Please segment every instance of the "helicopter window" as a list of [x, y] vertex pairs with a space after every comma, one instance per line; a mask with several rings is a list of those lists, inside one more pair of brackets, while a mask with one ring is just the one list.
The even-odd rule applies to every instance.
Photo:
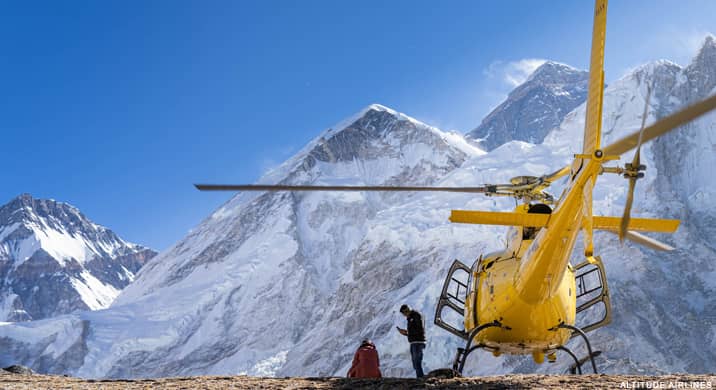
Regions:
[[499, 258], [498, 258], [493, 261], [488, 262], [484, 267], [483, 270], [486, 270], [492, 267], [497, 260], [499, 260]]
[[523, 240], [531, 240], [535, 237], [538, 230], [537, 228], [533, 227], [532, 227], [527, 226], [523, 227]]
[[[552, 210], [550, 206], [542, 203], [536, 203], [538, 204], [533, 204], [529, 206], [528, 213], [541, 214], [551, 214]], [[523, 240], [530, 240], [534, 238], [539, 230], [540, 229], [536, 227], [524, 226], [523, 229]]]
[[545, 214], [550, 214], [553, 212], [552, 211], [551, 207], [545, 204], [541, 203], [536, 203], [538, 204], [533, 204], [529, 206], [528, 213]]

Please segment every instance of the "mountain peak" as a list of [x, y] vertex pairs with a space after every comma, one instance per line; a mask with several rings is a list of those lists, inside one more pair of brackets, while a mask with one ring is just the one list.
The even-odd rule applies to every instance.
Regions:
[[329, 138], [341, 131], [349, 127], [361, 119], [372, 113], [384, 112], [398, 118], [401, 114], [394, 110], [386, 106], [376, 103], [374, 103], [367, 106], [361, 110], [327, 129], [324, 133], [323, 133], [317, 138]]
[[385, 154], [387, 149], [392, 148], [399, 149], [399, 145], [417, 142], [423, 142], [427, 144], [440, 143], [442, 132], [411, 117], [379, 104], [371, 104], [352, 116], [327, 130], [309, 145], [311, 151], [307, 154], [309, 158], [327, 162], [344, 161], [352, 161], [356, 158], [369, 159], [378, 155], [377, 150], [382, 150]]
[[702, 64], [708, 66], [716, 64], [716, 37], [710, 34], [708, 34], [704, 39], [703, 43], [700, 48], [696, 56], [692, 62], [692, 65], [698, 65]]
[[335, 126], [339, 131], [354, 124], [361, 119], [376, 114], [384, 113], [397, 119], [398, 120], [409, 121], [418, 124], [424, 125], [423, 123], [409, 116], [381, 104], [374, 103], [367, 106], [356, 114], [341, 123], [349, 122], [344, 126]]
[[38, 199], [27, 193], [22, 193], [0, 208], [0, 261], [7, 265], [1, 270], [0, 291], [0, 321], [21, 321], [44, 318], [77, 310], [106, 308], [122, 288], [130, 282], [139, 269], [155, 252], [135, 244], [127, 243], [110, 230], [91, 221], [74, 206], [51, 199]]
[[376, 103], [374, 103], [369, 105], [362, 110], [362, 112], [366, 112], [371, 110], [376, 111], [381, 111], [388, 112], [394, 114], [398, 114], [396, 111], [386, 106]]
[[17, 208], [26, 207], [29, 206], [30, 208], [35, 200], [31, 194], [27, 193], [22, 193], [16, 197], [11, 200], [8, 204], [10, 207]]
[[533, 73], [534, 74], [545, 72], [563, 71], [576, 72], [584, 72], [584, 70], [578, 69], [567, 64], [555, 61], [548, 60], [538, 67], [537, 67]]
[[[403, 128], [400, 126], [390, 125], [399, 122], [409, 122], [413, 128], [425, 129], [433, 132], [439, 132], [439, 130], [416, 119], [381, 104], [374, 103], [367, 106], [355, 114], [343, 120], [325, 131], [316, 138], [313, 143], [326, 141], [341, 133], [358, 129], [369, 132], [374, 137], [378, 137], [388, 134], [397, 129]], [[316, 145], [309, 144], [308, 147], [311, 148]]]
[[689, 80], [687, 88], [688, 92], [687, 100], [699, 99], [706, 98], [716, 86], [716, 38], [709, 33], [704, 39], [701, 47], [692, 61], [685, 69], [686, 78]]
[[0, 220], [5, 220], [5, 222], [18, 222], [21, 220], [32, 220], [41, 217], [51, 216], [61, 220], [65, 220], [69, 219], [76, 220], [84, 220], [85, 218], [77, 208], [69, 204], [51, 199], [39, 199], [34, 197], [28, 193], [23, 193], [13, 199], [8, 203], [0, 207]]
[[289, 177], [311, 168], [319, 161], [333, 162], [338, 161], [351, 161], [358, 156], [362, 156], [366, 153], [370, 154], [375, 145], [369, 145], [392, 133], [409, 128], [413, 130], [419, 129], [430, 130], [435, 134], [440, 131], [384, 105], [373, 102], [359, 111], [325, 130], [284, 163], [266, 173], [259, 181], [263, 183], [273, 183], [285, 180]]
[[528, 78], [525, 82], [525, 84], [534, 81], [538, 81], [546, 83], [559, 83], [568, 82], [573, 79], [578, 78], [578, 79], [583, 77], [589, 72], [575, 68], [566, 64], [554, 61], [547, 61], [539, 66]]
[[33, 198], [31, 194], [27, 193], [23, 193], [14, 198], [21, 201], [31, 201]]
[[467, 133], [467, 137], [475, 141], [486, 150], [491, 150], [509, 141], [516, 140], [534, 143], [541, 143], [549, 130], [559, 125], [566, 114], [585, 101], [589, 74], [585, 71], [577, 69], [565, 64], [553, 61], [547, 61], [536, 69], [525, 82], [509, 93], [508, 98], [488, 115], [477, 128]]

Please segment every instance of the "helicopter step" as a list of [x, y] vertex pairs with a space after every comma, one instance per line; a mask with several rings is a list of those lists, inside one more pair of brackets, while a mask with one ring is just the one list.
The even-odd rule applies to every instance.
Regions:
[[[599, 256], [590, 256], [583, 262], [575, 266], [576, 295], [577, 305], [576, 309], [577, 319], [579, 326], [585, 333], [607, 325], [611, 322], [611, 307], [606, 275], [605, 269], [602, 261]], [[573, 333], [572, 338], [578, 334]]]
[[[436, 308], [434, 324], [463, 339], [468, 340], [468, 334], [464, 329], [464, 313], [471, 273], [470, 268], [466, 265], [458, 260], [454, 260], [447, 274], [438, 303]], [[450, 309], [445, 313], [445, 309]]]

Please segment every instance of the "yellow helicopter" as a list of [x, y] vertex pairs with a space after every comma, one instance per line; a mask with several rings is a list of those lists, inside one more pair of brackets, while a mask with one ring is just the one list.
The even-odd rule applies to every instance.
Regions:
[[[435, 324], [465, 340], [466, 346], [458, 350], [452, 367], [461, 373], [469, 353], [479, 348], [491, 351], [494, 355], [509, 354], [532, 355], [534, 362], [555, 361], [557, 350], [565, 351], [574, 359], [576, 371], [581, 372], [581, 364], [590, 359], [593, 371], [597, 372], [593, 351], [585, 333], [608, 324], [611, 320], [611, 310], [604, 266], [600, 258], [593, 253], [593, 230], [606, 230], [617, 233], [621, 241], [625, 238], [658, 250], [672, 250], [669, 246], [641, 234], [645, 232], [673, 233], [678, 228], [679, 220], [631, 218], [630, 214], [636, 180], [642, 177], [645, 166], [640, 163], [641, 145], [702, 115], [716, 107], [715, 95], [645, 127], [646, 106], [640, 130], [606, 146], [601, 146], [601, 129], [604, 76], [603, 68], [607, 7], [607, 0], [596, 0], [595, 7], [583, 148], [570, 165], [542, 177], [520, 176], [512, 179], [511, 183], [473, 187], [314, 186], [308, 185], [231, 185], [197, 184], [199, 190], [248, 191], [440, 191], [477, 193], [489, 196], [510, 196], [523, 202], [512, 212], [495, 212], [452, 210], [450, 222], [512, 226], [507, 232], [507, 247], [502, 251], [482, 256], [470, 267], [456, 260], [449, 270], [436, 308]], [[592, 191], [600, 174], [619, 174], [628, 179], [629, 189], [623, 217], [594, 216], [592, 210]], [[564, 345], [574, 336], [583, 336], [588, 352], [587, 358], [580, 360]], [[584, 261], [574, 267], [569, 263], [579, 232], [584, 236]], [[568, 175], [566, 187], [557, 201], [546, 190], [554, 181]], [[597, 306], [601, 306], [601, 316], [580, 327], [576, 326], [577, 317]], [[633, 161], [622, 166], [604, 166], [611, 161], [618, 160], [620, 155], [637, 148]], [[462, 324], [448, 321], [444, 310], [450, 310], [459, 316]]]

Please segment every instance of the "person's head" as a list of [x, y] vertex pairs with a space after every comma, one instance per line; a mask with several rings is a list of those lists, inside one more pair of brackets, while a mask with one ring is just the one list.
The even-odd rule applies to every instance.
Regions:
[[361, 343], [361, 347], [369, 346], [373, 346], [374, 345], [370, 339], [363, 339]]
[[403, 304], [400, 308], [400, 313], [407, 317], [410, 313], [411, 312], [411, 308], [406, 304]]

